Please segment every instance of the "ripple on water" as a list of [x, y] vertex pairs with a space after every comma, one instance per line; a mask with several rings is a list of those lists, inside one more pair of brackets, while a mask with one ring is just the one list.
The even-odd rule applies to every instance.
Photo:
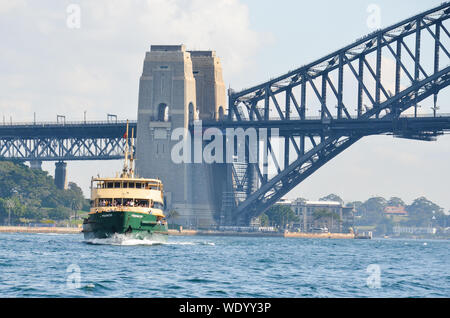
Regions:
[[[450, 259], [449, 241], [378, 240], [366, 241], [346, 240], [339, 241], [273, 238], [209, 237], [169, 237], [167, 242], [155, 246], [155, 242], [129, 241], [115, 241], [85, 242], [81, 235], [0, 234], [0, 287], [0, 297], [171, 297], [448, 297], [450, 293], [450, 276], [448, 266]], [[381, 268], [381, 289], [372, 289], [367, 286], [368, 274], [365, 269], [371, 264], [379, 264]], [[77, 273], [67, 271], [71, 264], [77, 264], [80, 270], [80, 288], [70, 290], [66, 285], [69, 276]]]

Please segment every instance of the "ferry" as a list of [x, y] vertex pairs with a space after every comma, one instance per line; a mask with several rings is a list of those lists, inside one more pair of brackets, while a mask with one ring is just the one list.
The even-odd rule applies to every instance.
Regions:
[[[168, 227], [164, 212], [164, 205], [163, 184], [160, 179], [142, 178], [135, 176], [133, 152], [130, 154], [128, 142], [128, 122], [125, 137], [126, 138], [124, 166], [122, 172], [115, 177], [107, 178], [91, 178], [91, 207], [88, 216], [83, 222], [83, 233], [85, 239], [108, 238], [118, 234], [122, 234], [135, 239], [149, 239], [159, 241], [167, 241]], [[133, 148], [133, 137], [134, 131], [132, 130], [131, 147]]]

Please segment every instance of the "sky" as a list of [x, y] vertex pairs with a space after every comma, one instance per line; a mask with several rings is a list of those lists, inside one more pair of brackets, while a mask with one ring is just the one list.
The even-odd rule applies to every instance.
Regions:
[[[152, 44], [185, 44], [189, 50], [214, 50], [221, 59], [226, 86], [238, 90], [255, 85], [315, 60], [352, 42], [379, 27], [383, 28], [440, 4], [440, 0], [363, 1], [359, 0], [334, 1], [328, 0], [307, 1], [289, 0], [270, 1], [262, 0], [130, 0], [64, 1], [0, 0], [0, 120], [22, 122], [39, 121], [56, 121], [56, 115], [65, 115], [67, 121], [82, 120], [86, 111], [87, 120], [106, 120], [107, 113], [116, 114], [120, 120], [137, 118], [138, 86], [145, 53]], [[324, 166], [288, 194], [288, 198], [302, 197], [314, 200], [331, 193], [339, 195], [346, 201], [365, 200], [371, 196], [402, 197], [408, 205], [417, 197], [424, 196], [448, 210], [450, 209], [450, 197], [447, 183], [450, 178], [450, 136], [444, 136], [433, 142], [413, 141], [384, 136], [372, 136], [364, 138]], [[110, 175], [121, 168], [121, 161], [88, 162], [68, 162], [68, 179], [81, 186], [86, 196], [89, 195], [89, 180], [92, 175]], [[450, 113], [444, 106], [450, 99], [450, 94], [446, 92], [440, 95], [441, 112]], [[54, 162], [43, 163], [43, 168], [54, 175]]]

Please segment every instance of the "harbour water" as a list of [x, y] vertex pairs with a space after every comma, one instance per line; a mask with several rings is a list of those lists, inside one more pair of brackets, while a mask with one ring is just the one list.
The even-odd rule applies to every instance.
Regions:
[[360, 240], [309, 239], [269, 237], [170, 236], [167, 243], [117, 239], [85, 242], [81, 234], [50, 234], [0, 233], [0, 297], [218, 297], [222, 298], [243, 297], [450, 297], [450, 241], [384, 239]]

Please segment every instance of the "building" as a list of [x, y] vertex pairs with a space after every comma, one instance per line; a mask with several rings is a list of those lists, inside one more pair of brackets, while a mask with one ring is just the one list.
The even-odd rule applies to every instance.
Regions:
[[337, 233], [348, 233], [353, 226], [354, 220], [354, 207], [345, 207], [341, 202], [333, 201], [315, 201], [295, 200], [291, 205], [291, 207], [294, 212], [299, 218], [299, 222], [292, 226], [303, 232], [326, 231]]
[[384, 214], [387, 216], [408, 216], [408, 214], [404, 206], [386, 206], [384, 210]]
[[277, 201], [276, 205], [283, 205], [292, 206], [293, 202], [290, 200], [286, 198], [282, 198], [278, 201]]
[[430, 227], [410, 227], [394, 226], [393, 229], [393, 233], [396, 235], [415, 235], [432, 234], [432, 235], [436, 234], [437, 230], [436, 228]]

